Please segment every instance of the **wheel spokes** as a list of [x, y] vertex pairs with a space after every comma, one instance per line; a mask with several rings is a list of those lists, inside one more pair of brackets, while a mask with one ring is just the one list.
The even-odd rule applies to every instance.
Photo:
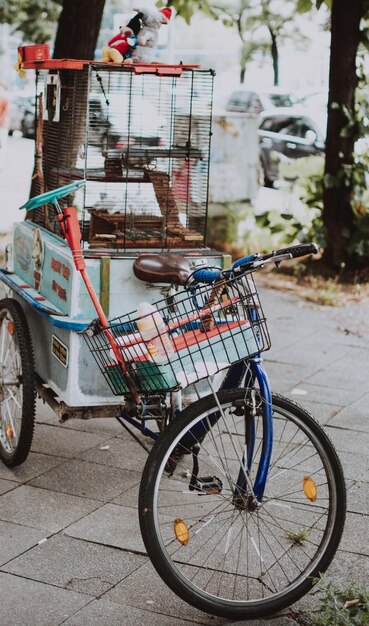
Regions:
[[22, 408], [22, 371], [13, 320], [8, 316], [4, 316], [1, 321], [0, 332], [0, 443], [9, 454], [18, 446], [20, 427], [18, 424], [21, 420]]

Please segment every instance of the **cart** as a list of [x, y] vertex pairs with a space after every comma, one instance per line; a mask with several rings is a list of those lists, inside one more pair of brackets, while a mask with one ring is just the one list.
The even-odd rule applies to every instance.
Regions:
[[[15, 424], [2, 434], [3, 459], [11, 466], [23, 462], [31, 445], [35, 408], [35, 393], [47, 402], [60, 418], [121, 417], [123, 400], [101, 375], [81, 333], [96, 317], [95, 309], [75, 264], [52, 206], [56, 199], [62, 207], [77, 206], [82, 250], [88, 273], [105, 315], [110, 319], [136, 309], [139, 304], [172, 297], [187, 270], [203, 264], [222, 267], [228, 258], [206, 247], [206, 230], [213, 85], [214, 72], [202, 70], [195, 66], [150, 64], [127, 66], [84, 61], [47, 59], [24, 61], [24, 69], [35, 70], [36, 135], [34, 168], [31, 196], [42, 198], [31, 206], [24, 221], [15, 225], [12, 244], [8, 250], [5, 269], [0, 270], [0, 278], [9, 295], [2, 309], [2, 316], [10, 315], [17, 337], [12, 343], [14, 370], [11, 378], [3, 366], [2, 388], [10, 390], [15, 378], [18, 382], [17, 390], [4, 410], [21, 415], [25, 440], [14, 452], [7, 439], [17, 436]], [[132, 421], [143, 432], [149, 432], [145, 418]], [[67, 188], [67, 195], [57, 197], [52, 193], [61, 187]]]

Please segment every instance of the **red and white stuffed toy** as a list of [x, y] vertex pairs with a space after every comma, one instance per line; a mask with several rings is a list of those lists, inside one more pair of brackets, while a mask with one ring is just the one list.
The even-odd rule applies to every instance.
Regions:
[[132, 56], [132, 51], [137, 44], [138, 41], [137, 36], [142, 26], [142, 13], [138, 12], [128, 23], [125, 27], [121, 26], [119, 33], [109, 40], [108, 45], [102, 48], [102, 62], [109, 62], [122, 63], [125, 62], [132, 63], [131, 54]]
[[145, 8], [136, 9], [142, 17], [142, 26], [138, 34], [138, 42], [132, 51], [132, 61], [136, 63], [149, 63], [153, 61], [154, 51], [157, 45], [159, 30], [162, 25], [168, 24], [172, 15], [172, 9], [169, 7], [165, 7], [159, 10], [149, 10]]

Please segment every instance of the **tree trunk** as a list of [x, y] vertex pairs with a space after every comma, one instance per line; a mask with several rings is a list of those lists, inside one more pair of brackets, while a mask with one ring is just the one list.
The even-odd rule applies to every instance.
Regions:
[[[56, 171], [65, 168], [65, 183], [73, 180], [72, 170], [76, 162], [78, 153], [85, 136], [86, 115], [88, 92], [82, 88], [82, 81], [86, 79], [86, 75], [80, 71], [67, 70], [62, 74], [62, 82], [61, 105], [63, 111], [60, 122], [56, 123], [54, 131], [58, 137], [58, 156], [55, 155], [55, 146], [52, 141], [40, 144], [38, 158], [42, 160], [41, 172], [32, 180], [31, 196], [46, 190], [53, 189], [61, 184]], [[55, 42], [53, 55], [56, 59], [67, 58], [72, 59], [93, 60], [105, 3], [105, 0], [63, 0], [63, 7], [59, 19]], [[75, 86], [77, 81], [79, 88], [80, 99], [77, 103]], [[41, 189], [39, 184], [41, 179], [45, 189]], [[45, 223], [47, 216], [47, 210], [45, 206]], [[73, 125], [69, 117], [73, 115]]]
[[246, 67], [245, 65], [241, 65], [240, 72], [240, 84], [243, 84], [245, 80]]
[[269, 27], [269, 31], [271, 38], [271, 53], [273, 66], [274, 80], [274, 86], [278, 86], [279, 84], [279, 55], [278, 51], [277, 38], [273, 30]]
[[63, 8], [59, 20], [54, 49], [54, 58], [62, 58], [83, 59], [90, 60], [94, 59], [94, 54], [104, 8], [105, 0], [67, 0], [63, 0]]
[[[341, 136], [342, 129], [346, 126], [348, 121], [341, 108], [346, 106], [351, 113], [354, 109], [355, 91], [357, 85], [356, 68], [356, 56], [359, 43], [360, 31], [360, 21], [364, 13], [363, 0], [334, 0], [332, 5], [331, 22], [331, 45], [327, 134], [326, 147], [325, 181], [323, 219], [327, 234], [327, 242], [324, 254], [324, 263], [338, 270], [342, 263], [351, 268], [354, 262], [347, 250], [347, 245], [353, 231], [354, 218], [350, 203], [352, 191], [352, 185], [347, 186], [340, 175], [345, 165], [350, 166], [353, 162], [354, 139], [352, 134], [346, 137]], [[332, 107], [332, 103], [338, 103], [340, 108]]]

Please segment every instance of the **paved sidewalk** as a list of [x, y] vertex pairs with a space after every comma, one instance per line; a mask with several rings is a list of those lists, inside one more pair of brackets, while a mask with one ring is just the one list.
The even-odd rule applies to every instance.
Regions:
[[[145, 453], [114, 420], [75, 421], [60, 425], [50, 409], [39, 402], [34, 442], [28, 459], [21, 467], [11, 470], [0, 463], [0, 625], [5, 626], [63, 626], [112, 626], [138, 624], [142, 626], [177, 626], [185, 624], [206, 624], [215, 626], [231, 622], [203, 614], [181, 601], [161, 582], [144, 553], [137, 517], [137, 493]], [[288, 294], [263, 289], [263, 300], [273, 341], [273, 348], [265, 357], [274, 390], [289, 395], [309, 409], [326, 428], [337, 447], [344, 467], [348, 490], [348, 508], [346, 528], [339, 551], [329, 571], [331, 579], [340, 585], [353, 578], [360, 581], [369, 579], [369, 489], [369, 374], [368, 357], [369, 335], [369, 303], [334, 309], [316, 307]], [[246, 623], [252, 626], [297, 626], [293, 614], [287, 610], [283, 616]], [[308, 596], [293, 608], [298, 609], [313, 602], [312, 596]]]

